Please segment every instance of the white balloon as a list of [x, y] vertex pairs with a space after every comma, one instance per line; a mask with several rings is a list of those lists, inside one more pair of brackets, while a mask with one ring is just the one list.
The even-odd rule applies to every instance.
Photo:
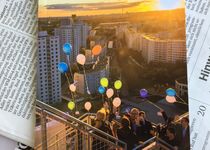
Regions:
[[173, 96], [166, 96], [166, 101], [169, 103], [175, 103], [176, 102], [176, 98]]
[[69, 85], [69, 87], [70, 91], [75, 92], [76, 90], [76, 86], [73, 84]]
[[75, 114], [78, 115], [81, 113], [78, 111], [76, 111]]
[[157, 115], [162, 117], [162, 112], [157, 112]]
[[110, 98], [114, 95], [114, 90], [111, 88], [109, 88], [106, 92], [107, 97]]
[[115, 99], [114, 97], [113, 104], [115, 107], [119, 107], [121, 104], [121, 99], [118, 97], [116, 97]]
[[90, 102], [86, 102], [84, 106], [87, 111], [89, 111], [91, 109], [92, 105]]
[[81, 54], [77, 55], [77, 59], [76, 57], [77, 62], [81, 65], [84, 65], [86, 61], [86, 59], [85, 55]]

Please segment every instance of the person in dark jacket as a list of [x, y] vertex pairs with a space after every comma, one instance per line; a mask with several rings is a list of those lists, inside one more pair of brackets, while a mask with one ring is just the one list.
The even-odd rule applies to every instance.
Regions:
[[140, 141], [144, 141], [148, 140], [148, 139], [153, 137], [154, 135], [155, 137], [155, 133], [154, 130], [152, 126], [152, 123], [146, 119], [146, 115], [144, 111], [142, 111], [139, 113], [140, 121], [139, 126], [137, 128], [136, 133]]
[[179, 145], [175, 137], [176, 137], [175, 129], [171, 127], [167, 128], [166, 132], [166, 136], [164, 140], [173, 147], [177, 149], [178, 149], [178, 145]]
[[121, 124], [121, 128], [117, 129], [117, 135], [118, 139], [126, 143], [127, 143], [127, 148], [128, 150], [132, 150], [135, 146], [135, 144], [138, 144], [138, 140], [136, 135], [134, 134], [129, 125], [130, 124], [128, 119], [125, 116], [123, 119], [122, 117]]
[[179, 149], [180, 150], [189, 150], [190, 148], [190, 139], [189, 124], [189, 119], [187, 117], [183, 117], [185, 118], [182, 118], [181, 122], [182, 128], [182, 134], [181, 145]]

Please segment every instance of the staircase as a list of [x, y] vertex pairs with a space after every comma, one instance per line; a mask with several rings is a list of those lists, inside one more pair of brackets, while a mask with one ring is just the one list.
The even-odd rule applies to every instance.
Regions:
[[[122, 149], [127, 150], [127, 145], [123, 142], [112, 136], [90, 125], [91, 118], [92, 114], [87, 114], [79, 119], [76, 118], [44, 103], [37, 100], [36, 107], [36, 114], [39, 119], [40, 125], [36, 127], [36, 132], [37, 132], [36, 136], [41, 136], [35, 139], [39, 139], [40, 143], [36, 143], [35, 150], [90, 150], [94, 149], [101, 150], [111, 150]], [[58, 129], [59, 131], [55, 133], [53, 129]], [[48, 131], [50, 127], [52, 130]], [[51, 131], [54, 134], [50, 134]]]
[[[36, 111], [37, 119], [40, 125], [36, 126], [36, 139], [35, 150], [127, 150], [127, 144], [108, 134], [92, 126], [91, 127], [91, 122], [95, 117], [96, 114], [91, 113], [87, 113], [80, 117], [81, 118], [76, 118], [44, 103], [37, 100], [36, 107]], [[133, 150], [149, 150], [153, 149], [172, 150], [175, 149], [170, 145], [161, 139], [155, 136], [150, 139], [136, 146]], [[184, 117], [186, 117], [190, 114], [186, 113], [181, 115], [179, 121]], [[118, 126], [118, 122], [115, 122]]]

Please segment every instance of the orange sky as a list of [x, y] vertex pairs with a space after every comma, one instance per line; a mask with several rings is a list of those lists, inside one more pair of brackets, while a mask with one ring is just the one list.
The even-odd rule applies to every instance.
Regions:
[[[101, 9], [95, 10], [91, 10], [75, 9], [71, 10], [65, 9], [46, 9], [46, 7], [45, 7], [48, 3], [49, 5], [54, 4], [75, 4], [75, 1], [74, 3], [69, 0], [39, 0], [39, 17], [45, 17], [72, 16], [70, 15], [75, 14], [78, 16], [93, 15], [112, 14], [116, 14], [130, 12], [139, 12], [155, 10], [169, 9], [173, 9], [177, 8], [184, 7], [184, 0], [149, 0], [149, 2], [147, 1], [131, 7], [120, 9], [107, 9], [99, 10]], [[77, 4], [90, 3], [90, 4], [94, 3], [103, 2], [119, 2], [129, 3], [138, 1], [138, 2], [142, 0], [126, 0], [130, 2], [125, 2], [125, 0], [77, 0]], [[173, 6], [173, 1], [175, 2]], [[180, 1], [178, 4], [177, 1]], [[176, 7], [175, 5], [176, 2]]]

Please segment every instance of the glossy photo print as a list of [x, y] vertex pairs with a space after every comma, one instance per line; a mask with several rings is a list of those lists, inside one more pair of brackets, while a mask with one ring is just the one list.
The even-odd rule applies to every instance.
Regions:
[[79, 0], [75, 1], [65, 0], [39, 0], [38, 19], [38, 39], [37, 96], [36, 123], [35, 133], [36, 137], [35, 145], [35, 149], [60, 150], [136, 150], [142, 149], [155, 150], [190, 150], [188, 106], [187, 69], [186, 58], [185, 13], [184, 0]]

